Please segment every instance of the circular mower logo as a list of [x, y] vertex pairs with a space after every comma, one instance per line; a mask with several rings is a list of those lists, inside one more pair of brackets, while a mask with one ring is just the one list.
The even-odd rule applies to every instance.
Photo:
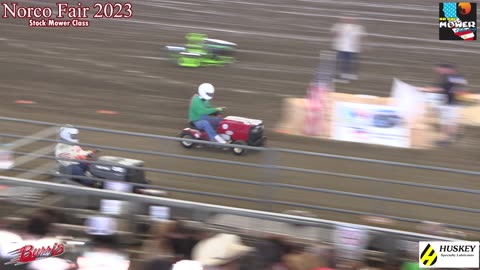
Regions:
[[470, 3], [468, 2], [460, 2], [458, 5], [458, 9], [459, 13], [463, 15], [467, 15], [471, 12], [472, 8]]

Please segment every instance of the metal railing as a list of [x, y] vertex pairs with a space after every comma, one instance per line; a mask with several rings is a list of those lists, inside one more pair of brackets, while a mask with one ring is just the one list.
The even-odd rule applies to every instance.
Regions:
[[155, 197], [139, 194], [128, 193], [77, 186], [59, 184], [19, 178], [0, 176], [0, 184], [7, 185], [23, 186], [48, 190], [54, 193], [87, 196], [93, 196], [102, 198], [122, 200], [131, 202], [144, 203], [154, 205], [160, 205], [175, 208], [191, 209], [195, 211], [219, 214], [227, 214], [244, 217], [257, 218], [262, 220], [266, 220], [282, 222], [299, 225], [318, 227], [326, 227], [331, 228], [335, 226], [353, 227], [364, 230], [380, 232], [411, 237], [415, 237], [418, 239], [422, 239], [448, 241], [453, 241], [458, 239], [418, 233], [415, 233], [391, 229], [328, 220], [316, 218], [277, 213], [233, 207], [189, 201], [167, 198]]
[[[368, 236], [370, 240], [379, 235], [388, 236], [383, 241], [391, 241], [392, 237], [398, 241], [402, 241], [402, 245], [397, 248], [401, 251], [416, 252], [418, 241], [457, 241], [461, 240], [454, 237], [443, 237], [436, 235], [410, 232], [334, 221], [312, 217], [276, 213], [188, 201], [104, 190], [24, 179], [13, 177], [0, 177], [0, 185], [11, 185], [48, 190], [54, 194], [62, 194], [68, 197], [83, 196], [121, 200], [134, 204], [154, 205], [168, 207], [172, 209], [187, 209], [207, 218], [201, 219], [181, 219], [193, 228], [202, 231], [234, 233], [243, 237], [247, 242], [254, 243], [268, 234], [280, 234], [287, 237], [292, 241], [306, 246], [315, 245], [321, 243], [335, 246], [338, 252], [337, 261], [349, 261], [362, 260], [362, 256], [368, 256], [369, 252], [367, 243], [357, 242], [351, 242], [352, 230], [356, 231], [357, 237]], [[149, 234], [138, 233], [131, 229], [116, 230], [116, 234], [121, 235], [123, 244], [136, 243], [134, 239], [143, 239], [148, 238]], [[133, 225], [135, 221], [146, 222], [152, 222], [151, 217], [136, 213], [132, 216], [128, 214], [112, 214], [120, 225], [122, 219], [127, 220], [128, 225]], [[84, 239], [85, 226], [79, 225], [62, 223], [54, 225], [63, 231], [80, 238]], [[66, 208], [53, 208], [49, 209], [66, 210], [71, 215], [77, 216], [82, 215], [90, 216], [100, 214], [96, 211]], [[376, 251], [379, 260], [387, 260], [389, 255], [382, 251]], [[11, 223], [25, 222], [24, 218], [6, 218]], [[349, 237], [349, 242], [342, 242], [343, 237]], [[34, 210], [42, 205], [30, 205]], [[354, 246], [356, 254], [350, 254]], [[133, 253], [140, 254], [138, 248]], [[342, 236], [342, 231], [349, 234]], [[245, 226], [248, 222], [251, 226]]]
[[[220, 170], [200, 170], [196, 172], [189, 171], [188, 165], [172, 168], [134, 167], [129, 168], [142, 170], [157, 176], [155, 185], [144, 185], [149, 188], [166, 190], [180, 196], [190, 194], [197, 200], [223, 199], [230, 200], [227, 204], [252, 203], [245, 207], [273, 211], [280, 211], [293, 208], [306, 209], [323, 213], [337, 213], [355, 216], [369, 215], [383, 217], [403, 222], [419, 223], [426, 219], [410, 215], [409, 211], [437, 211], [437, 216], [445, 220], [428, 219], [445, 223], [454, 228], [472, 231], [480, 231], [474, 220], [467, 224], [458, 224], [458, 218], [446, 221], [447, 215], [471, 215], [465, 218], [479, 218], [478, 198], [480, 191], [475, 188], [424, 183], [422, 181], [430, 180], [430, 176], [418, 180], [414, 173], [403, 179], [395, 179], [370, 175], [363, 175], [342, 171], [338, 172], [327, 169], [320, 169], [315, 166], [294, 166], [283, 164], [280, 157], [287, 155], [292, 156], [300, 156], [304, 159], [334, 160], [347, 164], [358, 163], [367, 164], [357, 166], [384, 166], [388, 168], [407, 168], [413, 172], [426, 171], [432, 173], [431, 178], [452, 176], [463, 177], [468, 181], [480, 177], [480, 171], [474, 171], [355, 157], [286, 149], [240, 146], [234, 146], [255, 151], [253, 158], [256, 162], [239, 161], [232, 158], [211, 158], [181, 154], [176, 150], [170, 151], [141, 150], [136, 148], [97, 144], [82, 144], [81, 146], [121, 153], [125, 156], [135, 155], [156, 161], [146, 164], [158, 164], [164, 161], [173, 159], [188, 164], [210, 164], [215, 167], [225, 166]], [[174, 137], [81, 126], [75, 126], [86, 132], [107, 134], [120, 137], [125, 136], [156, 143], [160, 140], [178, 142], [186, 140]], [[406, 196], [421, 192], [435, 194], [434, 199], [438, 196], [472, 196], [472, 204], [466, 205], [460, 200], [457, 205], [434, 201], [413, 199]], [[352, 200], [354, 204], [361, 202], [367, 205], [359, 209], [342, 207], [328, 203], [314, 203], [317, 196], [334, 196], [335, 200]], [[38, 136], [29, 136], [3, 132], [0, 135], [3, 139], [18, 139], [23, 140], [27, 137], [40, 145], [51, 145], [59, 140]], [[62, 126], [60, 124], [12, 118], [0, 117], [1, 121], [17, 125], [34, 125], [45, 126], [49, 128]], [[29, 151], [17, 150], [16, 154], [23, 157], [33, 157], [38, 159], [54, 161], [54, 156]], [[51, 175], [53, 170], [38, 170], [25, 166], [13, 168], [10, 172], [34, 172], [40, 175]], [[190, 183], [203, 181], [201, 188], [184, 188], [190, 184], [180, 185], [169, 183], [170, 178]], [[342, 190], [331, 187], [333, 180], [348, 183], [353, 187], [348, 190]], [[405, 199], [377, 193], [388, 193], [402, 188], [406, 190]], [[361, 192], [356, 191], [354, 186], [371, 185], [371, 189]], [[405, 208], [398, 214], [390, 210], [398, 205]], [[256, 172], [240, 177], [233, 176], [247, 170]], [[305, 180], [299, 184], [289, 179], [286, 175]], [[290, 193], [300, 194], [298, 196], [289, 198]], [[215, 191], [224, 185], [225, 190]], [[218, 144], [210, 142], [200, 142], [204, 144]]]

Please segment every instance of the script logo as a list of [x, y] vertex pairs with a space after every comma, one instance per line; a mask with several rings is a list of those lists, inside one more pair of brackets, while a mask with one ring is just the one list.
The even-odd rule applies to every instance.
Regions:
[[15, 266], [24, 264], [32, 262], [37, 260], [46, 259], [46, 258], [59, 256], [65, 253], [65, 248], [63, 244], [54, 243], [53, 247], [48, 246], [46, 247], [35, 247], [32, 245], [26, 245], [20, 248], [9, 253], [13, 258], [5, 264], [14, 264]]

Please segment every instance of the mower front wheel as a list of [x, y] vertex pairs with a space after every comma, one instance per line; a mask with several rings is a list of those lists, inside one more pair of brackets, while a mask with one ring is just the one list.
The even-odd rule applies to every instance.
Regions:
[[267, 145], [267, 138], [265, 135], [263, 138], [262, 136], [262, 140], [260, 146], [261, 147], [266, 147]]
[[[240, 156], [246, 154], [247, 150], [247, 149], [242, 148], [238, 147], [232, 147], [232, 150], [235, 155]], [[242, 141], [236, 141], [232, 143], [236, 145], [247, 146], [248, 144], [246, 142]]]

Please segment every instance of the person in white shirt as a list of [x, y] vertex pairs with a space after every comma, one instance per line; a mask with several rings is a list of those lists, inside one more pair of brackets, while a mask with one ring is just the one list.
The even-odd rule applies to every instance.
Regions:
[[84, 251], [82, 255], [77, 259], [78, 270], [126, 270], [130, 269], [130, 260], [129, 255], [121, 251], [118, 247], [118, 236], [115, 232], [117, 228], [117, 224], [116, 220], [110, 217], [102, 216], [93, 216], [88, 218], [85, 224], [87, 228], [86, 232], [92, 239], [91, 247]]
[[[93, 151], [87, 151], [83, 150], [80, 146], [76, 145], [80, 142], [76, 137], [79, 133], [78, 129], [74, 128], [71, 126], [65, 126], [60, 129], [60, 138], [61, 142], [56, 145], [55, 151], [55, 155], [59, 162], [62, 167], [61, 171], [72, 175], [85, 176], [88, 169], [87, 163], [80, 162], [86, 160], [93, 155]], [[78, 181], [85, 185], [89, 186], [93, 184], [93, 182], [89, 180], [85, 179], [79, 179]]]
[[355, 18], [349, 17], [344, 17], [341, 22], [333, 25], [331, 32], [335, 35], [333, 47], [337, 54], [337, 62], [339, 66], [340, 76], [341, 79], [352, 80], [356, 80], [358, 77], [358, 61], [359, 55], [362, 49], [362, 39], [366, 34], [365, 28], [363, 26], [356, 24]]

